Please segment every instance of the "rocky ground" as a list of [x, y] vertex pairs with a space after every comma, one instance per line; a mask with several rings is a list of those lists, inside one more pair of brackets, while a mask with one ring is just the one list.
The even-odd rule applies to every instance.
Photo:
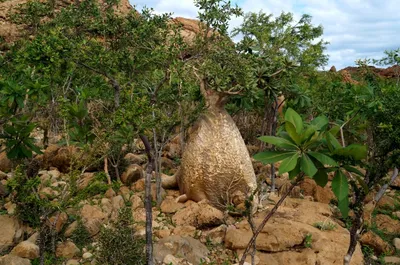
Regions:
[[[117, 222], [122, 211], [128, 209], [134, 221], [128, 228], [133, 230], [135, 240], [140, 240], [145, 234], [144, 183], [143, 176], [147, 158], [142, 154], [130, 153], [125, 157], [129, 164], [121, 178], [123, 183], [108, 186], [104, 172], [98, 171], [73, 174], [67, 171], [71, 149], [50, 146], [42, 156], [42, 168], [38, 172], [40, 182], [38, 196], [53, 203], [61, 203], [64, 199], [72, 202], [67, 206], [52, 214], [43, 226], [53, 228], [55, 236], [54, 249], [57, 262], [45, 264], [96, 264], [104, 251], [100, 241], [103, 232]], [[257, 248], [255, 263], [260, 265], [287, 264], [311, 265], [320, 264], [341, 264], [349, 243], [348, 223], [338, 218], [338, 212], [334, 204], [334, 196], [328, 187], [322, 189], [311, 180], [306, 180], [286, 201], [261, 232], [256, 242]], [[173, 264], [232, 264], [237, 263], [252, 234], [251, 230], [246, 218], [232, 215], [211, 206], [206, 201], [179, 203], [175, 201], [180, 192], [176, 190], [162, 190], [163, 201], [159, 207], [153, 207], [153, 221], [154, 255], [156, 263]], [[3, 185], [0, 203], [0, 265], [19, 265], [38, 264], [39, 250], [39, 229], [30, 227], [28, 222], [21, 222], [14, 193], [9, 194], [4, 188], [14, 177], [15, 171], [11, 170], [12, 164], [1, 153], [0, 162], [0, 178]], [[364, 251], [366, 264], [400, 264], [400, 220], [400, 209], [397, 190], [392, 189], [385, 195], [375, 209], [373, 202], [368, 203], [365, 217], [366, 225], [360, 240]], [[163, 158], [163, 171], [175, 172], [179, 159], [170, 159], [179, 155], [179, 147], [169, 146]], [[279, 198], [279, 194], [270, 194], [253, 218], [257, 226]], [[268, 175], [270, 167], [254, 162], [254, 168], [261, 179]], [[355, 265], [364, 264], [364, 257], [359, 244], [353, 257], [351, 264]], [[67, 197], [73, 182], [78, 188], [77, 196], [73, 198]], [[287, 181], [284, 176], [277, 180], [277, 186], [283, 189]], [[111, 256], [113, 249], [120, 248], [116, 245], [108, 250]], [[153, 197], [155, 201], [155, 183], [152, 188]]]

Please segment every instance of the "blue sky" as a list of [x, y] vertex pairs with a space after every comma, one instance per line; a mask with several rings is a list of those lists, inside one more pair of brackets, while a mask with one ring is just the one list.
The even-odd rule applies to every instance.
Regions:
[[[326, 68], [329, 69], [333, 64], [338, 69], [355, 65], [354, 60], [368, 58], [382, 58], [384, 50], [392, 50], [400, 47], [400, 0], [386, 0], [385, 2], [376, 0], [237, 0], [236, 3], [246, 12], [257, 12], [262, 11], [269, 14], [279, 15], [282, 11], [291, 12], [298, 18], [305, 13], [312, 16], [313, 24], [324, 26], [324, 32], [323, 39], [329, 42], [327, 53], [330, 59]], [[192, 0], [130, 0], [132, 5], [135, 5], [139, 11], [143, 6], [152, 7], [158, 13], [173, 12], [173, 17], [178, 16], [190, 18], [196, 18], [197, 10]], [[232, 28], [241, 24], [241, 19], [234, 19], [230, 22]]]

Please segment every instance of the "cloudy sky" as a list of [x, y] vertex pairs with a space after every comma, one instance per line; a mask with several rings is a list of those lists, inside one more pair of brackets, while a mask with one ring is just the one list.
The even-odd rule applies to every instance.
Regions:
[[[384, 50], [392, 50], [400, 47], [400, 4], [399, 0], [387, 0], [383, 2], [380, 0], [230, 0], [234, 3], [236, 3], [246, 12], [258, 12], [262, 10], [265, 13], [271, 13], [278, 16], [282, 11], [295, 13], [295, 17], [300, 17], [303, 13], [310, 14], [314, 25], [322, 25], [324, 29], [324, 34], [323, 38], [330, 43], [327, 52], [329, 56], [328, 70], [334, 64], [338, 70], [347, 66], [353, 66], [356, 59], [373, 58], [382, 58]], [[197, 14], [197, 9], [192, 0], [130, 0], [132, 5], [136, 5], [136, 8], [140, 10], [143, 6], [152, 7], [157, 13], [172, 12], [174, 17], [179, 16], [190, 18], [196, 18]], [[238, 26], [242, 22], [238, 19], [231, 21], [231, 27]]]

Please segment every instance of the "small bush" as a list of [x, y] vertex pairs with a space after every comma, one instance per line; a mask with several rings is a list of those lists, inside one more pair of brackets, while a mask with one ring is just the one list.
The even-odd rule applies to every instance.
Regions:
[[304, 239], [303, 243], [304, 247], [309, 248], [313, 247], [312, 246], [312, 234], [307, 234]]
[[323, 231], [331, 231], [336, 229], [337, 227], [337, 225], [333, 223], [329, 222], [317, 222], [313, 224], [313, 226]]
[[134, 237], [135, 232], [132, 228], [133, 221], [130, 208], [126, 207], [121, 209], [119, 213], [118, 220], [110, 225], [109, 227], [104, 227], [101, 231], [99, 237], [99, 250], [97, 258], [97, 264], [130, 265], [145, 264], [145, 258], [144, 249], [145, 243], [143, 239]]
[[92, 241], [90, 233], [88, 232], [86, 228], [83, 224], [82, 220], [79, 218], [77, 221], [78, 225], [74, 232], [72, 233], [71, 238], [74, 243], [75, 243], [77, 247], [81, 249], [86, 246], [90, 244]]

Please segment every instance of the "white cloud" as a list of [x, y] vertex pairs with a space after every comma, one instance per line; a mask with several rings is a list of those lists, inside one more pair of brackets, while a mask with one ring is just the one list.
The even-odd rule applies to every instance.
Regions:
[[[384, 2], [376, 0], [287, 0], [283, 1], [271, 0], [238, 0], [236, 1], [245, 12], [260, 12], [271, 13], [278, 16], [282, 11], [294, 13], [295, 18], [299, 18], [304, 12], [313, 16], [313, 23], [317, 25], [321, 24], [324, 28], [324, 39], [330, 42], [327, 52], [330, 55], [329, 66], [335, 65], [337, 69], [352, 65], [356, 59], [371, 58], [379, 58], [383, 56], [383, 51], [394, 49], [400, 47], [400, 35], [399, 31], [400, 27], [399, 4], [398, 0], [387, 0]], [[145, 5], [153, 7], [157, 13], [173, 12], [175, 16], [180, 16], [192, 18], [196, 17], [197, 13], [197, 9], [191, 0], [150, 0], [148, 1], [142, 0], [135, 3], [139, 9]], [[234, 18], [231, 22], [231, 28], [240, 25], [241, 19]]]

